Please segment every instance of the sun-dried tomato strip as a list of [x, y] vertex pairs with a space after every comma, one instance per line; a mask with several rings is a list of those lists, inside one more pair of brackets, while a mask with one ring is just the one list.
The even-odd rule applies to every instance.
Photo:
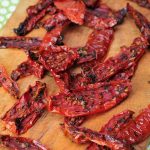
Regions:
[[[124, 112], [118, 114], [114, 116], [109, 120], [107, 124], [102, 127], [100, 132], [111, 135], [112, 136], [118, 139], [123, 140], [130, 144], [137, 144], [143, 141], [149, 136], [150, 136], [150, 106], [149, 104], [148, 108], [144, 109], [134, 120], [133, 118], [133, 114], [134, 112], [129, 110], [123, 111]], [[95, 149], [98, 149], [100, 146], [94, 143], [93, 143], [86, 149], [88, 150], [92, 150], [92, 147], [95, 147]]]
[[[95, 30], [90, 34], [87, 42], [85, 46], [86, 47], [80, 48], [79, 47], [78, 52], [80, 56], [77, 62], [78, 64], [90, 61], [91, 64], [91, 61], [96, 59], [96, 60], [100, 62], [106, 55], [110, 46], [111, 42], [113, 38], [114, 33], [113, 29], [105, 29], [103, 30]], [[87, 66], [89, 65], [88, 63]]]
[[128, 143], [133, 144], [137, 144], [143, 141], [148, 137], [150, 136], [150, 106], [149, 104], [148, 108], [144, 109], [133, 121], [129, 122], [129, 124], [120, 131], [118, 132], [117, 137], [119, 139], [123, 139], [127, 141]]
[[33, 61], [30, 59], [26, 60], [28, 61], [23, 62], [19, 65], [18, 66], [15, 70], [13, 70], [11, 74], [11, 78], [15, 81], [19, 80], [20, 78], [25, 77], [30, 75], [34, 75], [39, 78], [42, 78], [44, 75], [44, 70], [45, 70], [43, 66], [43, 65], [40, 64], [35, 61]]
[[49, 150], [46, 148], [37, 141], [36, 140], [32, 140], [28, 138], [20, 137], [14, 137], [7, 135], [0, 135], [0, 141], [1, 145], [2, 145], [6, 147], [11, 150], [13, 149], [14, 150]]
[[150, 43], [150, 23], [147, 19], [143, 14], [136, 10], [129, 4], [127, 6], [128, 12], [133, 18], [134, 19], [137, 26], [140, 30], [144, 37], [148, 40], [149, 40]]
[[41, 44], [40, 48], [41, 52], [43, 50], [49, 50], [50, 48], [51, 52], [53, 49], [55, 53], [56, 50], [55, 49], [56, 46], [54, 45], [58, 43], [57, 42], [59, 38], [60, 36], [61, 38], [61, 34], [63, 30], [64, 26], [63, 25], [59, 25], [61, 26], [58, 26], [52, 30], [46, 33], [46, 35], [45, 35]]
[[1, 64], [0, 66], [0, 83], [4, 88], [5, 90], [6, 88], [6, 92], [7, 91], [13, 96], [16, 98], [19, 98], [19, 89], [17, 83], [12, 80], [8, 75], [5, 69]]
[[87, 7], [91, 7], [92, 8], [96, 7], [99, 1], [100, 0], [83, 0], [83, 1], [86, 5]]
[[50, 97], [49, 109], [50, 111], [59, 113], [69, 117], [84, 116], [99, 113], [105, 112], [114, 107], [123, 101], [128, 95], [131, 89], [131, 86], [129, 82], [117, 81], [119, 82], [110, 82], [93, 84], [71, 91], [71, 93], [66, 93], [68, 94], [61, 93], [55, 96]]
[[52, 70], [56, 73], [63, 71], [65, 71], [67, 69], [71, 66], [72, 66], [75, 61], [76, 59], [77, 61], [78, 56], [77, 52], [73, 48], [69, 48], [66, 46], [60, 46], [55, 48], [55, 52], [51, 52], [54, 51], [50, 49], [46, 51], [46, 50], [41, 52], [40, 55], [39, 60], [47, 70], [51, 71]]
[[[122, 23], [123, 20], [126, 15], [126, 9], [124, 9], [124, 8], [115, 13], [114, 13], [107, 8], [103, 7], [105, 8], [96, 8], [96, 10], [88, 10], [87, 8], [85, 15], [85, 20], [84, 18], [85, 25], [91, 28], [97, 29], [100, 30], [98, 29], [103, 29], [113, 27], [117, 25], [118, 24]], [[102, 16], [103, 12], [105, 12], [104, 15], [103, 14]], [[111, 12], [111, 16], [110, 14]]]
[[66, 124], [65, 124], [64, 128], [65, 128], [64, 130], [66, 135], [70, 137], [74, 142], [79, 143], [86, 143], [90, 141], [98, 144], [99, 145], [106, 146], [110, 148], [112, 150], [133, 150], [132, 146], [131, 146], [128, 144], [123, 143], [122, 141], [118, 140], [107, 134], [105, 134], [98, 132], [85, 128], [78, 127], [74, 126], [70, 126]]
[[46, 20], [45, 20], [43, 24], [44, 24], [44, 28], [48, 31], [49, 31], [58, 25], [60, 25], [61, 23], [61, 25], [65, 24], [69, 22], [68, 18], [61, 12], [59, 12], [53, 15], [49, 18]]
[[83, 23], [85, 12], [85, 5], [83, 1], [81, 0], [75, 1], [77, 0], [55, 0], [54, 3], [56, 7], [60, 10], [62, 10], [67, 17], [68, 19], [77, 24], [82, 25]]
[[31, 16], [36, 15], [48, 6], [52, 4], [54, 2], [51, 0], [38, 0], [40, 1], [36, 4], [32, 6], [29, 6], [27, 9], [28, 16]]
[[[107, 124], [106, 124], [101, 128], [100, 132], [111, 135], [112, 136], [116, 138], [117, 133], [129, 123], [133, 118], [132, 119], [134, 112], [129, 110], [126, 110], [114, 116], [109, 120]], [[103, 150], [103, 146], [101, 146], [95, 143], [91, 143], [87, 148], [87, 150], [92, 150], [94, 146], [94, 150], [99, 150], [101, 148]]]
[[147, 40], [144, 39], [146, 38], [141, 37], [140, 38], [136, 38], [131, 46], [127, 48], [128, 47], [123, 47], [121, 51], [117, 56], [109, 58], [103, 63], [98, 65], [94, 67], [93, 68], [92, 70], [88, 72], [86, 76], [87, 76], [90, 82], [91, 79], [91, 83], [95, 82], [99, 82], [104, 81], [108, 79], [122, 70], [130, 68], [132, 65], [139, 61], [139, 60], [143, 55], [145, 53], [145, 49], [146, 49], [148, 45]]
[[20, 24], [18, 28], [14, 29], [14, 31], [17, 35], [22, 36], [26, 35], [28, 33], [35, 28], [35, 27], [39, 20], [40, 21], [47, 13], [54, 14], [56, 10], [53, 6], [47, 6], [47, 7], [37, 14], [30, 16], [29, 16], [21, 23]]
[[2, 119], [6, 124], [6, 128], [13, 132], [17, 134], [21, 134], [26, 132], [29, 128], [31, 128], [40, 117], [45, 109], [47, 104], [46, 95], [46, 84], [40, 82], [38, 80], [34, 86], [29, 86], [28, 90], [22, 95], [19, 101], [17, 101], [15, 105], [9, 110], [6, 113]]
[[21, 37], [18, 36], [14, 37], [0, 37], [0, 48], [11, 48], [26, 49], [24, 50], [29, 49], [34, 50], [38, 50], [42, 41], [42, 39], [41, 38], [31, 37]]
[[150, 9], [150, 0], [132, 0], [132, 1], [137, 3], [139, 5], [143, 7], [148, 8]]

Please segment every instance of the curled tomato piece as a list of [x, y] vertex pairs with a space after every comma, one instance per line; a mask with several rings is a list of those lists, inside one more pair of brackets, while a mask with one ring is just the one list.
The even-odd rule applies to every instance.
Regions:
[[29, 6], [27, 9], [28, 16], [31, 16], [36, 15], [44, 9], [49, 5], [50, 5], [54, 2], [51, 0], [38, 0], [40, 1], [36, 4], [32, 6]]
[[69, 117], [84, 116], [90, 115], [93, 114], [105, 112], [114, 107], [120, 103], [128, 96], [131, 89], [131, 86], [129, 82], [117, 81], [119, 82], [113, 82], [99, 83], [93, 84], [74, 90], [72, 90], [70, 94], [69, 91], [67, 94], [61, 93], [55, 96], [50, 97], [49, 109], [50, 111], [59, 113]]
[[65, 26], [59, 25], [61, 26], [58, 26], [49, 32], [47, 32], [43, 39], [42, 43], [41, 44], [40, 49], [41, 51], [46, 50], [46, 51], [50, 49], [52, 51], [53, 49], [55, 53], [56, 49], [56, 46], [55, 46], [60, 38], [61, 36], [61, 32], [62, 34], [63, 28]]
[[26, 35], [28, 33], [35, 28], [37, 24], [47, 13], [54, 14], [56, 10], [53, 6], [48, 5], [45, 9], [42, 10], [37, 14], [29, 16], [21, 23], [20, 24], [18, 28], [14, 29], [14, 31], [17, 35], [22, 36]]
[[90, 142], [90, 141], [98, 144], [99, 145], [106, 146], [110, 148], [112, 150], [133, 150], [132, 146], [131, 146], [128, 144], [123, 143], [122, 141], [118, 140], [107, 134], [102, 134], [104, 133], [94, 131], [86, 128], [77, 127], [75, 126], [71, 126], [65, 123], [64, 126], [65, 135], [69, 136], [71, 139], [73, 141], [77, 143], [85, 143]]
[[63, 25], [69, 23], [69, 21], [67, 17], [61, 12], [59, 12], [53, 15], [45, 21], [44, 22], [44, 28], [48, 31], [49, 31], [59, 25]]
[[55, 0], [54, 3], [56, 7], [60, 10], [62, 10], [69, 20], [77, 24], [82, 25], [84, 20], [85, 10], [85, 5], [83, 1], [81, 0]]
[[127, 4], [128, 13], [132, 16], [135, 21], [135, 22], [137, 26], [140, 30], [144, 37], [150, 42], [150, 23], [144, 15], [136, 10], [129, 4]]
[[[105, 29], [103, 30], [95, 30], [90, 34], [87, 42], [85, 46], [86, 47], [80, 48], [79, 47], [78, 52], [80, 56], [77, 62], [79, 64], [90, 61], [91, 64], [91, 61], [96, 59], [96, 60], [100, 62], [106, 55], [110, 46], [111, 42], [113, 38], [114, 33], [113, 29]], [[87, 66], [89, 65], [88, 63]]]
[[115, 26], [123, 22], [124, 17], [126, 16], [126, 12], [128, 12], [124, 8], [114, 13], [113, 12], [113, 11], [106, 6], [102, 6], [99, 8], [97, 8], [93, 10], [87, 9], [85, 14], [85, 18], [84, 21], [85, 25], [91, 28], [97, 29], [97, 30], [101, 29], [110, 28]]
[[150, 9], [150, 1], [148, 0], [133, 0], [131, 1], [135, 2], [139, 5], [143, 7], [148, 8]]
[[44, 72], [45, 70], [43, 66], [35, 61], [34, 61], [30, 59], [26, 60], [28, 61], [23, 62], [19, 65], [18, 65], [17, 69], [13, 70], [11, 74], [11, 78], [15, 81], [16, 81], [21, 78], [24, 77], [31, 75], [35, 75], [36, 77], [41, 78], [44, 76]]
[[7, 135], [0, 135], [0, 143], [4, 146], [10, 149], [17, 150], [49, 150], [46, 148], [37, 141], [36, 140], [32, 140], [27, 138], [21, 137], [14, 137]]
[[28, 90], [27, 90], [10, 110], [8, 110], [2, 119], [5, 123], [6, 124], [6, 128], [13, 132], [17, 134], [21, 134], [26, 132], [29, 128], [31, 128], [40, 117], [45, 109], [47, 104], [46, 95], [46, 84], [37, 81], [35, 85], [33, 86], [29, 86]]
[[19, 89], [17, 83], [12, 80], [11, 79], [8, 75], [5, 69], [1, 64], [0, 67], [0, 83], [4, 88], [5, 90], [6, 88], [6, 92], [7, 91], [13, 96], [16, 98], [19, 98]]
[[86, 76], [87, 76], [90, 82], [91, 79], [91, 83], [95, 82], [99, 82], [104, 81], [108, 79], [122, 70], [130, 68], [132, 65], [139, 61], [139, 60], [143, 55], [145, 52], [146, 47], [147, 49], [148, 44], [146, 40], [144, 38], [140, 37], [141, 38], [136, 38], [133, 43], [129, 48], [125, 47], [122, 48], [120, 53], [117, 56], [109, 58], [103, 63], [100, 63], [92, 68], [92, 70], [88, 72]]
[[34, 50], [38, 50], [40, 45], [42, 41], [42, 39], [41, 38], [31, 37], [21, 37], [18, 36], [14, 37], [0, 37], [0, 48], [15, 48], [28, 50], [29, 49]]
[[137, 144], [143, 141], [148, 137], [150, 136], [150, 106], [149, 104], [148, 108], [144, 109], [134, 120], [128, 123], [128, 125], [127, 125], [123, 128], [122, 129], [122, 130], [117, 133], [117, 138], [119, 139], [123, 139], [127, 141], [128, 143], [133, 144]]
[[[114, 116], [109, 120], [107, 124], [102, 127], [100, 132], [107, 134], [107, 133], [114, 137], [118, 139], [123, 140], [130, 144], [137, 144], [141, 142], [147, 138], [149, 135], [150, 137], [150, 106], [147, 107], [149, 108], [144, 109], [134, 120], [133, 117], [133, 113], [135, 112], [128, 110], [124, 111]], [[96, 147], [94, 148], [97, 149], [100, 147], [98, 144], [93, 143], [86, 149], [91, 150], [92, 150], [92, 147]]]

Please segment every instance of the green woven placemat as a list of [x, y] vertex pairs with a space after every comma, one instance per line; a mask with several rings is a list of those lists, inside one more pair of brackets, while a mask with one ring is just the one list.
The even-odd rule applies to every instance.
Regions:
[[19, 2], [19, 0], [0, 0], [0, 29], [2, 29], [2, 28], [6, 23], [7, 21], [15, 10], [17, 5]]

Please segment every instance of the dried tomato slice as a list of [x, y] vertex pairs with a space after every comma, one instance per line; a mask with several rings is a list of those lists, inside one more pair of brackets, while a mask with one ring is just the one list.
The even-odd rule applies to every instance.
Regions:
[[[100, 132], [111, 135], [112, 136], [118, 139], [123, 140], [130, 144], [137, 144], [143, 141], [149, 136], [150, 136], [150, 106], [149, 104], [148, 108], [144, 109], [134, 120], [133, 118], [133, 114], [134, 112], [129, 110], [123, 111], [123, 112], [116, 115], [112, 117], [104, 127], [102, 127]], [[100, 146], [94, 143], [93, 143], [86, 149], [91, 150], [93, 146], [98, 149]]]
[[119, 82], [111, 82], [92, 84], [75, 90], [73, 91], [72, 89], [71, 93], [66, 93], [68, 94], [61, 93], [55, 96], [50, 97], [49, 109], [50, 111], [59, 113], [69, 117], [84, 116], [99, 113], [105, 112], [114, 107], [118, 104], [122, 102], [128, 95], [131, 89], [131, 86], [129, 82], [117, 81]]
[[34, 86], [29, 86], [28, 90], [22, 95], [19, 101], [17, 101], [15, 105], [9, 110], [6, 113], [2, 119], [6, 124], [6, 128], [13, 132], [17, 134], [21, 134], [26, 132], [29, 128], [31, 128], [40, 117], [45, 109], [47, 105], [46, 96], [46, 84], [40, 82], [38, 80]]
[[42, 51], [43, 50], [47, 50], [51, 49], [52, 52], [53, 48], [55, 53], [56, 49], [56, 46], [53, 45], [57, 44], [57, 42], [59, 38], [60, 37], [63, 30], [64, 26], [60, 25], [61, 26], [58, 26], [49, 32], [47, 32], [43, 39], [42, 44], [41, 42], [40, 50]]
[[133, 121], [129, 122], [129, 124], [125, 126], [127, 127], [122, 128], [122, 130], [118, 132], [117, 137], [117, 138], [127, 140], [125, 141], [129, 141], [127, 142], [131, 144], [136, 144], [141, 142], [145, 140], [149, 135], [150, 137], [150, 106], [149, 104], [148, 108], [144, 109]]
[[72, 140], [73, 141], [77, 143], [86, 143], [90, 141], [96, 143], [100, 145], [109, 147], [112, 150], [133, 150], [132, 146], [128, 144], [126, 144], [121, 141], [116, 139], [109, 135], [98, 132], [85, 128], [78, 127], [74, 126], [70, 126], [66, 124], [65, 125], [65, 130], [64, 130], [66, 135], [70, 137]]
[[20, 137], [14, 137], [7, 135], [0, 135], [0, 143], [4, 146], [10, 149], [17, 150], [49, 150], [46, 148], [37, 141], [36, 140], [32, 140], [28, 138]]
[[150, 9], [150, 1], [148, 0], [133, 0], [131, 1], [135, 2], [139, 5], [143, 7], [148, 8]]
[[[94, 30], [89, 36], [87, 43], [86, 43], [85, 47], [81, 48], [78, 49], [78, 52], [80, 56], [77, 62], [79, 64], [90, 61], [91, 64], [91, 61], [95, 59], [100, 62], [106, 55], [107, 53], [113, 38], [114, 33], [113, 29], [105, 29], [103, 30]], [[88, 63], [87, 65], [89, 65]]]
[[139, 61], [139, 60], [143, 55], [148, 45], [147, 41], [144, 38], [140, 37], [141, 38], [136, 38], [133, 43], [129, 48], [125, 47], [123, 47], [121, 51], [117, 56], [113, 57], [107, 59], [104, 63], [96, 65], [97, 66], [93, 67], [91, 71], [88, 71], [87, 75], [86, 75], [89, 80], [91, 83], [95, 82], [99, 82], [104, 81], [108, 79], [119, 72], [119, 71], [130, 68], [132, 65]]
[[87, 7], [91, 7], [92, 8], [96, 7], [99, 1], [100, 0], [83, 0], [83, 1], [86, 5]]
[[[127, 125], [133, 118], [132, 119], [134, 112], [129, 110], [126, 110], [112, 117], [108, 122], [108, 123], [103, 126], [100, 131], [102, 133], [108, 134], [116, 138], [117, 133]], [[87, 148], [87, 150], [92, 150], [93, 146], [94, 148], [94, 150], [98, 150], [100, 149], [104, 150], [103, 149], [103, 146], [101, 146], [95, 143], [91, 143]], [[108, 149], [109, 150], [108, 146], [107, 148], [106, 146], [106, 150]], [[105, 150], [105, 147], [104, 149]]]
[[40, 1], [36, 4], [32, 6], [29, 6], [27, 9], [28, 16], [31, 16], [36, 15], [48, 6], [52, 4], [54, 2], [51, 0], [38, 0]]
[[85, 5], [83, 1], [81, 0], [76, 1], [78, 0], [55, 0], [54, 3], [56, 7], [60, 10], [62, 10], [67, 17], [68, 19], [77, 24], [82, 25], [83, 23], [85, 12]]
[[63, 25], [69, 22], [68, 18], [61, 12], [59, 12], [53, 15], [49, 18], [46, 20], [45, 20], [43, 24], [44, 24], [44, 28], [48, 31], [49, 31], [58, 25]]
[[144, 37], [148, 40], [149, 40], [150, 43], [150, 23], [143, 14], [134, 9], [129, 3], [127, 6], [128, 12], [133, 18], [134, 19], [137, 26], [140, 30]]
[[33, 37], [21, 37], [18, 36], [14, 37], [0, 37], [0, 48], [11, 48], [26, 49], [24, 50], [29, 49], [34, 50], [38, 50], [42, 41], [42, 39], [41, 38]]
[[22, 36], [26, 35], [28, 33], [35, 28], [35, 27], [39, 20], [40, 21], [47, 13], [54, 14], [56, 10], [53, 6], [48, 5], [48, 6], [37, 14], [29, 16], [21, 23], [20, 24], [18, 28], [14, 29], [14, 31], [17, 35]]
[[101, 8], [97, 8], [94, 10], [89, 10], [87, 9], [85, 14], [85, 18], [84, 21], [85, 25], [91, 28], [97, 29], [97, 30], [101, 29], [110, 28], [116, 26], [118, 24], [122, 23], [127, 11], [124, 8], [120, 10], [117, 12], [113, 13], [112, 10], [108, 9], [108, 7], [99, 7]]
[[40, 64], [35, 61], [33, 61], [30, 59], [26, 60], [28, 61], [23, 62], [19, 65], [18, 65], [17, 69], [13, 70], [11, 74], [11, 78], [15, 81], [16, 81], [21, 78], [24, 77], [31, 75], [35, 75], [36, 77], [41, 78], [44, 76], [44, 72], [45, 70], [43, 66], [43, 65]]
[[0, 67], [0, 83], [4, 88], [5, 90], [6, 88], [6, 92], [7, 91], [13, 96], [16, 98], [19, 98], [19, 89], [17, 83], [12, 80], [11, 79], [8, 75], [5, 69], [1, 64]]
[[69, 48], [66, 46], [60, 46], [55, 48], [55, 52], [51, 52], [54, 50], [50, 51], [52, 50], [50, 49], [46, 51], [42, 51], [40, 54], [39, 60], [47, 70], [51, 71], [49, 72], [54, 71], [56, 73], [63, 71], [64, 71], [70, 67], [75, 61], [78, 57], [78, 55], [74, 49], [70, 48]]

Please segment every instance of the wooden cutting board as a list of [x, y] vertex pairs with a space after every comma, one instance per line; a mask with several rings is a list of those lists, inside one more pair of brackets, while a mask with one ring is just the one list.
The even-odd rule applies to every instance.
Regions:
[[[132, 81], [133, 88], [129, 98], [119, 105], [108, 112], [103, 114], [99, 114], [89, 117], [87, 121], [82, 125], [84, 126], [98, 131], [102, 125], [104, 125], [113, 115], [118, 113], [126, 109], [130, 109], [136, 112], [136, 114], [143, 108], [147, 107], [148, 104], [150, 104], [150, 53], [148, 49], [146, 53], [143, 57], [140, 62], [135, 75]], [[87, 145], [79, 145], [72, 142], [66, 137], [64, 135], [60, 128], [60, 124], [63, 120], [62, 116], [57, 114], [45, 112], [42, 116], [30, 130], [26, 133], [21, 136], [27, 137], [38, 140], [48, 148], [55, 150], [84, 150]], [[129, 46], [132, 42], [134, 38], [140, 35], [139, 31], [135, 25], [133, 20], [128, 15], [124, 23], [116, 28], [115, 36], [109, 52], [108, 56], [112, 56], [119, 52], [120, 46], [125, 45]], [[19, 0], [21, 1], [18, 6], [16, 11], [9, 21], [0, 33], [0, 36], [16, 36], [13, 32], [13, 28], [17, 27], [20, 22], [23, 21], [26, 15], [26, 8], [31, 5], [37, 2], [37, 0]], [[0, 49], [0, 64], [5, 66], [9, 74], [10, 74], [12, 70], [16, 68], [22, 61], [26, 60], [26, 56], [22, 50], [14, 49]], [[65, 37], [64, 42], [68, 45], [74, 47], [79, 46], [83, 46], [85, 43], [89, 34], [91, 33], [91, 30], [85, 27], [74, 27], [69, 29], [64, 33]], [[0, 117], [2, 117], [9, 108], [13, 106], [16, 101], [17, 100], [12, 97], [2, 88], [0, 88]], [[33, 76], [29, 76], [18, 81], [21, 93], [24, 93], [29, 85], [34, 83], [38, 79]], [[47, 83], [48, 87], [49, 94], [54, 94], [59, 91], [52, 77], [47, 76], [41, 81]], [[121, 8], [126, 6], [127, 0], [104, 0], [110, 7], [117, 10]], [[135, 4], [131, 3], [132, 4], [150, 20], [150, 10], [140, 7]], [[35, 30], [27, 36], [40, 36], [42, 37], [45, 33], [44, 29], [38, 29], [40, 30]], [[2, 121], [0, 121], [0, 134], [8, 134], [13, 135], [9, 131], [4, 128]], [[148, 143], [148, 140], [135, 147], [140, 150], [145, 150]], [[0, 150], [4, 150], [4, 148], [0, 148]]]

